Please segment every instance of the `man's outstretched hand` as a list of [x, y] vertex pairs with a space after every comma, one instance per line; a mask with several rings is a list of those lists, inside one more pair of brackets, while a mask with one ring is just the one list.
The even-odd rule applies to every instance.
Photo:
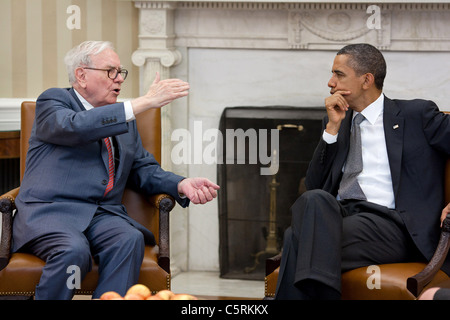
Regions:
[[212, 200], [217, 197], [217, 191], [220, 187], [209, 180], [205, 178], [187, 178], [179, 182], [178, 186], [178, 190], [179, 194], [185, 195], [192, 203], [197, 204], [204, 204]]

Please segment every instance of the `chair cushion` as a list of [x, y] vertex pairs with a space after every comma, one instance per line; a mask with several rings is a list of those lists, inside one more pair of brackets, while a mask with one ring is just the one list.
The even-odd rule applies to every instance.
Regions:
[[11, 257], [9, 263], [0, 273], [0, 295], [17, 295], [30, 296], [34, 295], [34, 291], [42, 273], [42, 269], [45, 263], [40, 259], [33, 255], [25, 253], [14, 253]]
[[[346, 272], [342, 274], [342, 300], [412, 300], [417, 299], [408, 291], [406, 287], [407, 278], [416, 274], [423, 270], [426, 265], [425, 263], [398, 263], [396, 264], [390, 264], [378, 265], [380, 268], [380, 288], [369, 289], [367, 282], [373, 283], [370, 277], [376, 274], [369, 271], [367, 267], [363, 267]], [[275, 293], [279, 270], [279, 266], [275, 271], [265, 277], [265, 297], [274, 297]], [[446, 287], [450, 288], [450, 279], [443, 271], [439, 271], [431, 282], [425, 287], [423, 291], [434, 286]]]
[[[7, 267], [0, 271], [0, 295], [17, 296], [33, 296], [35, 288], [38, 283], [42, 273], [42, 269], [45, 265], [44, 261], [33, 255], [25, 253], [13, 253]], [[150, 290], [154, 292], [166, 289], [170, 289], [170, 275], [161, 268], [159, 266], [157, 262], [157, 253], [154, 247], [146, 246], [144, 258], [140, 273], [139, 282], [146, 285]], [[77, 290], [77, 294], [92, 294], [97, 286], [98, 278], [98, 265], [93, 262], [93, 267], [83, 280], [81, 284], [81, 289]]]
[[[349, 300], [413, 300], [417, 298], [406, 289], [407, 279], [422, 271], [426, 265], [425, 263], [398, 263], [394, 264], [389, 264], [379, 265], [380, 285], [379, 289], [376, 288], [370, 289], [366, 281], [372, 281], [368, 278], [376, 274], [368, 271], [368, 267], [363, 267], [346, 272], [342, 274], [342, 299]], [[450, 278], [444, 272], [439, 271], [431, 282], [423, 290], [436, 285]]]

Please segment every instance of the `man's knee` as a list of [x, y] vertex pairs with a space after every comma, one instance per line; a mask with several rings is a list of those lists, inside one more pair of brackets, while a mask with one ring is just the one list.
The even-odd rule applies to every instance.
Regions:
[[314, 190], [309, 190], [303, 193], [297, 200], [309, 202], [322, 201], [325, 199], [329, 200], [330, 199], [334, 199], [336, 198], [329, 193], [321, 189], [312, 189]]
[[86, 273], [91, 269], [92, 265], [92, 258], [90, 252], [90, 248], [88, 243], [82, 239], [76, 239], [74, 238], [68, 243], [61, 245], [54, 249], [47, 259], [47, 262], [52, 262], [56, 264], [61, 264], [64, 268], [68, 268], [70, 266], [75, 266], [79, 267], [82, 274]]
[[133, 247], [137, 250], [143, 250], [145, 246], [145, 243], [144, 236], [140, 230], [134, 229], [130, 236]]
[[313, 190], [309, 190], [305, 192], [299, 197], [297, 199], [291, 208], [292, 213], [300, 211], [305, 211], [306, 208], [314, 208], [317, 206], [322, 206], [326, 204], [338, 205], [336, 200], [334, 196], [327, 192], [323, 190], [319, 189], [315, 189]]
[[342, 211], [339, 203], [333, 195], [325, 191], [318, 189], [305, 191], [296, 201], [291, 208], [292, 222], [292, 226], [305, 221], [317, 221], [332, 220], [341, 221], [342, 217]]
[[140, 230], [133, 228], [124, 233], [117, 235], [117, 240], [115, 246], [126, 252], [130, 254], [143, 255], [145, 245], [144, 236]]

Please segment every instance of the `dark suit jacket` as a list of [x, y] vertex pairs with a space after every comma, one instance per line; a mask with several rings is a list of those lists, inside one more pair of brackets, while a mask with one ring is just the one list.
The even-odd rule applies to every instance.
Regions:
[[[16, 200], [17, 211], [13, 224], [13, 251], [18, 250], [27, 242], [53, 230], [64, 230], [65, 226], [70, 225], [83, 232], [99, 207], [123, 217], [143, 232], [146, 242], [154, 245], [155, 239], [151, 232], [129, 217], [121, 202], [125, 186], [128, 185], [146, 194], [167, 193], [171, 195], [183, 206], [188, 206], [188, 200], [179, 198], [176, 185], [183, 177], [163, 170], [151, 154], [143, 148], [135, 121], [126, 122], [123, 103], [118, 103], [86, 111], [73, 89], [63, 89], [53, 88], [42, 93], [36, 102], [36, 116], [29, 142], [25, 171], [19, 194]], [[116, 171], [114, 188], [103, 198], [106, 187], [105, 183], [108, 179], [108, 154], [102, 138], [112, 136], [116, 138], [120, 161]]]
[[[394, 192], [396, 208], [404, 222], [410, 235], [418, 248], [426, 258], [430, 259], [434, 252], [439, 238], [440, 215], [444, 206], [444, 178], [445, 162], [450, 154], [450, 116], [441, 112], [433, 102], [422, 100], [392, 100], [385, 97], [383, 117], [385, 136]], [[350, 110], [343, 121], [340, 128], [337, 142], [329, 145], [321, 139], [310, 164], [305, 182], [308, 189], [322, 189], [336, 196], [342, 175], [342, 168], [345, 162], [349, 147], [350, 126], [353, 112]], [[323, 130], [328, 120], [324, 118]]]

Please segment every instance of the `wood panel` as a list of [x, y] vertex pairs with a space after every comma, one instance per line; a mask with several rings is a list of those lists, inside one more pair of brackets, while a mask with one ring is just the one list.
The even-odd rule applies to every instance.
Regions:
[[0, 159], [4, 159], [19, 158], [20, 156], [20, 131], [9, 131], [7, 132], [0, 132]]

